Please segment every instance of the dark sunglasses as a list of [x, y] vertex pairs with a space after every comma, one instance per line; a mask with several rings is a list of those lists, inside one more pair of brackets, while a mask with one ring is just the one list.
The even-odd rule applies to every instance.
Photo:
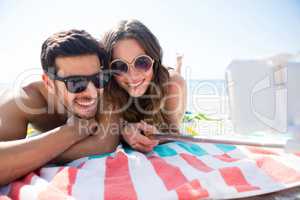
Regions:
[[127, 62], [121, 59], [117, 59], [113, 60], [110, 64], [110, 68], [112, 72], [113, 75], [121, 76], [128, 72], [129, 68], [131, 65], [137, 70], [143, 72], [147, 72], [153, 65], [154, 61], [150, 56], [146, 55], [139, 55], [130, 63]]
[[51, 79], [60, 81], [64, 82], [66, 87], [69, 92], [74, 93], [79, 93], [85, 91], [90, 81], [91, 82], [92, 82], [97, 89], [99, 89], [103, 88], [107, 85], [110, 80], [111, 76], [110, 73], [104, 72], [98, 72], [98, 73], [91, 75], [87, 76], [83, 76], [77, 75], [75, 76], [61, 77], [55, 74], [56, 75], [49, 75]]

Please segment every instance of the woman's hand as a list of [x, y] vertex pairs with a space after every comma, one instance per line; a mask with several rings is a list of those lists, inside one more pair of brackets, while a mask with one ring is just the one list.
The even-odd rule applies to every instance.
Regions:
[[155, 146], [159, 144], [159, 141], [157, 140], [150, 139], [146, 136], [150, 134], [155, 134], [158, 132], [155, 126], [150, 125], [143, 121], [142, 121], [138, 123], [129, 123], [125, 125], [121, 132], [122, 135], [124, 139], [132, 148], [141, 152], [148, 152], [152, 151]]

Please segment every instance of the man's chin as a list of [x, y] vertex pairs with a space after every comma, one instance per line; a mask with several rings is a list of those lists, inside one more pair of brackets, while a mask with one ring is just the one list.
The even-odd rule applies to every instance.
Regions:
[[91, 119], [95, 117], [96, 113], [96, 111], [95, 111], [91, 113], [74, 112], [74, 116], [75, 115], [80, 118], [83, 119]]
[[87, 119], [88, 120], [96, 117], [94, 116], [97, 114], [92, 114], [94, 115], [80, 115], [82, 119]]
[[96, 115], [92, 116], [81, 115], [75, 114], [76, 116], [77, 117], [81, 119], [84, 119], [89, 120], [94, 118], [95, 116]]
[[96, 105], [94, 106], [89, 107], [85, 108], [80, 107], [75, 105], [73, 108], [73, 113], [79, 117], [83, 119], [89, 119], [94, 118], [97, 112], [97, 107]]

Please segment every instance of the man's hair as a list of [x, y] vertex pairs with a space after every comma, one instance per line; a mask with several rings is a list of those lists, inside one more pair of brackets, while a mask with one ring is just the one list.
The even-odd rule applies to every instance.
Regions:
[[90, 35], [90, 34], [83, 30], [78, 30], [72, 29], [72, 30], [60, 32], [56, 33], [51, 36], [43, 43], [41, 53], [41, 62], [44, 72], [48, 74], [49, 72], [53, 73], [57, 73], [57, 66], [55, 66], [55, 58], [60, 57], [76, 56], [85, 55], [96, 54], [101, 62], [101, 65], [106, 69], [108, 69], [108, 60], [106, 52], [104, 49], [102, 44]]

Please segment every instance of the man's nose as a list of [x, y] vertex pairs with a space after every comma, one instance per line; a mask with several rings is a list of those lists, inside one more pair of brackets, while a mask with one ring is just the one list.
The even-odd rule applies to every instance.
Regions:
[[97, 96], [97, 89], [93, 83], [91, 82], [89, 82], [86, 89], [83, 91], [83, 93], [92, 97], [92, 98], [96, 98]]

